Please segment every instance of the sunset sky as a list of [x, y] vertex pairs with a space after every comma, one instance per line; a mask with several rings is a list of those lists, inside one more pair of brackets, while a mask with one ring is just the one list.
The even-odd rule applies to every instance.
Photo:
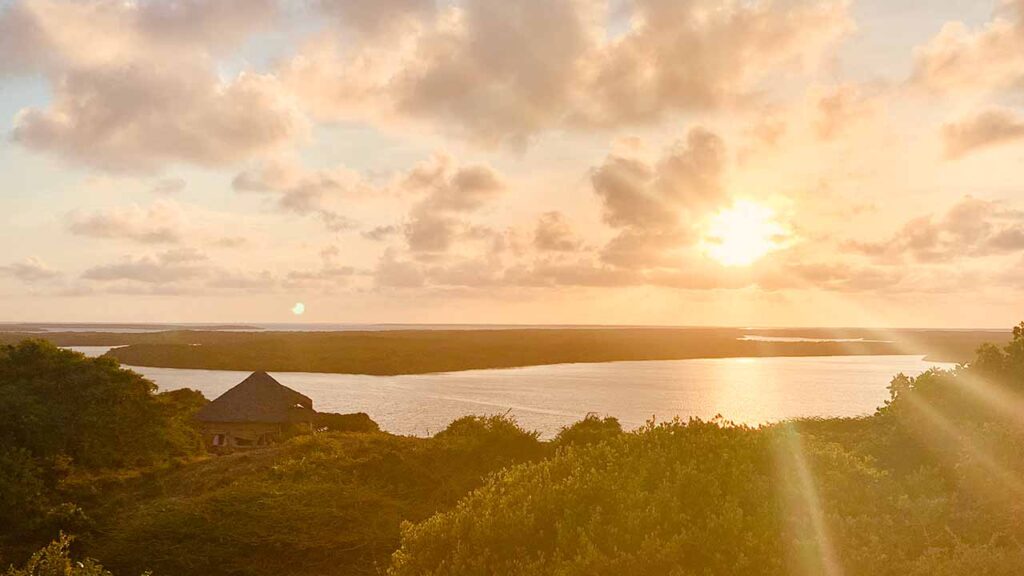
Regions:
[[0, 0], [0, 321], [568, 323], [702, 325], [1008, 327], [1024, 316], [1024, 0], [851, 0], [452, 0], [268, 0], [112, 1]]

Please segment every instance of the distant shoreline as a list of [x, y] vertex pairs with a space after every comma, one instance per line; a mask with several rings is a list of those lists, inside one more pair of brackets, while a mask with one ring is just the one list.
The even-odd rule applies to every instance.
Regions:
[[82, 332], [114, 332], [127, 331], [151, 333], [182, 330], [201, 331], [301, 332], [352, 332], [466, 330], [471, 331], [504, 330], [585, 330], [606, 329], [610, 330], [631, 329], [672, 330], [734, 330], [755, 333], [789, 333], [848, 332], [852, 331], [869, 332], [929, 332], [984, 333], [996, 334], [1007, 332], [1006, 328], [950, 328], [835, 326], [703, 326], [659, 324], [564, 324], [468, 323], [419, 323], [385, 322], [372, 323], [290, 322], [205, 323], [173, 322], [50, 322], [0, 321], [0, 334], [14, 332], [37, 332], [58, 333], [67, 331]]
[[566, 329], [546, 328], [540, 329], [470, 330], [407, 330], [327, 332], [274, 332], [181, 330], [160, 332], [90, 332], [0, 333], [0, 342], [11, 342], [29, 338], [43, 338], [61, 346], [119, 346], [106, 354], [128, 365], [166, 368], [355, 374], [387, 376], [535, 366], [570, 363], [727, 358], [843, 356], [918, 354], [933, 362], [967, 362], [983, 342], [1003, 343], [1011, 336], [987, 331], [884, 331], [856, 329], [803, 329], [771, 330], [772, 336], [785, 341], [774, 341], [769, 338], [743, 339], [762, 331], [730, 328], [638, 328]]

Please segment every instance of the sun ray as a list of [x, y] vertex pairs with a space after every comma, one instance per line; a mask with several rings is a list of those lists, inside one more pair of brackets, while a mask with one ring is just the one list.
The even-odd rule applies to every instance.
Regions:
[[986, 378], [967, 368], [957, 370], [956, 377], [951, 380], [960, 390], [966, 393], [971, 401], [1019, 428], [1024, 428], [1024, 397], [1004, 387], [991, 382]]
[[949, 453], [949, 449], [954, 448], [971, 456], [970, 462], [976, 466], [961, 469], [971, 473], [972, 478], [983, 481], [994, 479], [1017, 498], [1024, 498], [1024, 484], [1018, 476], [1001, 465], [995, 455], [985, 447], [971, 440], [964, 431], [960, 429], [954, 421], [933, 405], [911, 393], [906, 396], [907, 403], [914, 413], [920, 416], [928, 430], [916, 431], [934, 453], [954, 465], [962, 464]]
[[[775, 457], [780, 477], [790, 478], [790, 488], [795, 488], [795, 492], [780, 494], [787, 507], [788, 517], [793, 518], [806, 516], [809, 521], [811, 550], [791, 550], [800, 566], [801, 573], [828, 576], [842, 576], [844, 572], [835, 550], [827, 525], [825, 513], [814, 476], [808, 462], [801, 435], [792, 422], [781, 424], [779, 440], [775, 447]], [[805, 526], [798, 523], [793, 526], [799, 534], [804, 530]]]

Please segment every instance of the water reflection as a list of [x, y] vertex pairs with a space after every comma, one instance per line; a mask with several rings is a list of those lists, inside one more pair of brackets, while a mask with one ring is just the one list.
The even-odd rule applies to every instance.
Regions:
[[[920, 356], [849, 356], [835, 357], [715, 359], [568, 364], [494, 370], [479, 370], [439, 374], [388, 377], [305, 373], [273, 373], [280, 382], [313, 398], [315, 407], [321, 411], [366, 412], [386, 430], [400, 434], [427, 435], [438, 431], [462, 415], [503, 413], [510, 410], [524, 427], [539, 430], [546, 438], [590, 412], [618, 417], [625, 428], [635, 428], [653, 417], [660, 421], [680, 417], [711, 418], [718, 414], [737, 423], [755, 424], [803, 416], [854, 416], [872, 413], [887, 397], [886, 385], [898, 371], [912, 376], [935, 366], [949, 365], [924, 361]], [[242, 372], [132, 367], [166, 390], [187, 387], [200, 390], [209, 398], [215, 398], [248, 375]], [[74, 348], [92, 354], [101, 354], [107, 348]]]

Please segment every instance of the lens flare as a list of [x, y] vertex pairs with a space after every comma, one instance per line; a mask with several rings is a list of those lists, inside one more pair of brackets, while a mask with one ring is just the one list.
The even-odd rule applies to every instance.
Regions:
[[780, 478], [785, 480], [779, 485], [789, 485], [781, 494], [793, 519], [799, 518], [804, 520], [793, 527], [804, 536], [805, 548], [790, 550], [796, 563], [797, 573], [831, 576], [843, 576], [844, 572], [831, 538], [826, 520], [825, 510], [817, 488], [817, 482], [811, 469], [800, 433], [791, 422], [781, 425], [774, 455]]

